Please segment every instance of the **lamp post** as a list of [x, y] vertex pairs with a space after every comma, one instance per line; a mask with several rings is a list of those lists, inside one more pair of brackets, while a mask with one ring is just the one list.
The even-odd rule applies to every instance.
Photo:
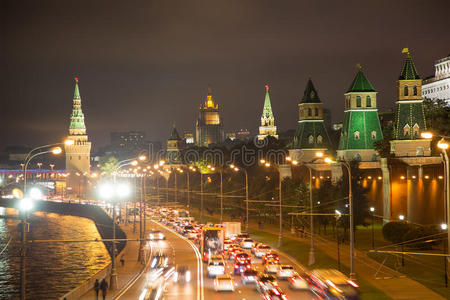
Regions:
[[27, 172], [28, 166], [30, 162], [34, 157], [45, 154], [50, 153], [57, 155], [62, 153], [62, 149], [59, 147], [54, 147], [53, 149], [46, 151], [39, 152], [31, 155], [29, 154], [31, 153], [37, 149], [41, 149], [44, 147], [38, 147], [34, 149], [30, 151], [30, 152], [27, 156], [24, 166], [24, 194], [26, 194], [27, 190]]
[[[444, 256], [444, 275], [445, 287], [448, 287], [448, 283], [447, 266], [447, 257]], [[446, 223], [443, 223], [441, 224], [441, 228], [443, 231], [447, 230], [448, 232], [448, 227]], [[444, 254], [445, 252], [446, 254], [447, 246], [444, 240]]]
[[371, 227], [372, 243], [372, 249], [374, 249], [374, 215], [375, 209], [374, 207], [370, 207], [371, 219]]
[[[353, 280], [354, 278], [355, 280], [354, 261], [354, 217], [353, 206], [352, 185], [351, 168], [347, 161], [340, 161], [336, 163], [338, 163], [345, 167], [347, 171], [348, 175], [349, 187], [348, 195], [349, 201], [349, 206], [350, 240], [350, 273], [349, 278]], [[326, 163], [333, 163], [332, 159], [327, 157], [325, 160]]]
[[28, 231], [27, 214], [33, 208], [33, 204], [30, 198], [22, 198], [19, 203], [19, 209], [22, 213], [21, 226], [20, 225], [21, 233], [21, 237], [20, 270], [20, 300], [26, 300], [26, 259], [27, 239], [26, 235]]
[[[449, 157], [447, 151], [448, 147], [449, 149], [449, 145], [443, 138], [438, 142], [437, 146], [442, 150], [442, 155], [444, 163], [444, 173], [445, 183], [444, 189], [446, 200], [446, 206], [447, 212], [446, 216], [447, 222], [447, 228], [449, 228], [450, 226], [450, 166]], [[447, 230], [447, 254], [450, 254], [450, 230]], [[447, 257], [447, 264], [449, 264], [450, 262], [450, 257]]]
[[309, 166], [305, 164], [305, 166], [309, 171], [309, 181], [310, 211], [310, 244], [309, 259], [308, 264], [312, 266], [315, 262], [314, 241], [314, 230], [313, 209], [312, 184], [312, 168]]
[[[249, 230], [249, 208], [248, 189], [248, 173], [246, 169], [244, 168], [241, 169], [244, 171], [245, 177], [245, 190], [246, 194], [245, 198], [246, 204], [246, 231], [248, 234]], [[238, 172], [240, 169], [234, 165], [233, 164], [229, 166], [235, 171]]]

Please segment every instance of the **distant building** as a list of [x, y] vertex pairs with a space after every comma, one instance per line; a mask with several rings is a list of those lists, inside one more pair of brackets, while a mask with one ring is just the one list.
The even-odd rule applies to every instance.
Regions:
[[184, 144], [185, 142], [186, 146], [190, 146], [194, 145], [195, 142], [193, 133], [187, 132], [184, 135]]
[[120, 149], [125, 149], [130, 150], [141, 149], [143, 144], [145, 144], [145, 133], [137, 131], [127, 131], [123, 132], [111, 132], [110, 136], [111, 138], [111, 146], [116, 147]]
[[349, 89], [345, 94], [345, 110], [343, 126], [340, 136], [339, 145], [337, 152], [337, 156], [341, 159], [348, 161], [354, 160], [363, 161], [379, 161], [377, 152], [374, 149], [374, 143], [383, 139], [383, 136], [378, 115], [377, 104], [377, 93], [364, 74], [360, 66], [359, 69]]
[[432, 99], [441, 99], [450, 102], [450, 53], [447, 57], [440, 59], [435, 62], [435, 75], [430, 78], [424, 79], [422, 87], [422, 97]]
[[261, 116], [261, 126], [259, 127], [259, 131], [258, 140], [262, 140], [268, 136], [272, 136], [276, 138], [278, 138], [277, 133], [277, 129], [274, 123], [274, 116], [272, 111], [270, 98], [269, 91], [269, 85], [265, 84], [265, 98], [262, 115]]
[[397, 84], [398, 92], [396, 116], [394, 127], [394, 138], [391, 142], [391, 151], [396, 157], [427, 156], [431, 156], [431, 147], [430, 149], [431, 139], [422, 139], [421, 133], [426, 130], [426, 124], [421, 90], [422, 88], [422, 80], [419, 75], [413, 62], [408, 49], [406, 47], [403, 51], [406, 55], [400, 75]]
[[167, 141], [166, 162], [168, 164], [181, 164], [182, 162], [181, 149], [182, 151], [182, 141], [176, 129], [176, 127], [174, 123], [173, 125], [170, 134], [170, 135]]
[[224, 140], [224, 135], [223, 126], [221, 118], [218, 104], [215, 104], [212, 95], [211, 90], [209, 87], [206, 99], [203, 105], [201, 105], [199, 111], [199, 115], [196, 124], [196, 145], [202, 147], [207, 147], [211, 144], [221, 144]]
[[236, 133], [234, 132], [230, 132], [232, 133], [226, 133], [226, 139], [231, 139], [229, 140], [234, 141], [236, 138]]
[[240, 129], [240, 130], [236, 132], [236, 139], [243, 141], [249, 141], [251, 138], [251, 132], [249, 130], [245, 129]]
[[313, 84], [311, 79], [309, 79], [306, 86], [303, 97], [298, 105], [299, 111], [299, 118], [296, 132], [291, 145], [290, 155], [298, 160], [308, 162], [313, 160], [317, 151], [324, 152], [333, 147], [332, 146], [331, 141], [325, 126], [323, 118], [323, 105]]

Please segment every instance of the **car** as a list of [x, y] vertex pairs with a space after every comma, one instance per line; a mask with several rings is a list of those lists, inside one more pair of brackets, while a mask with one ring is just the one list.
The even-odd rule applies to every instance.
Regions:
[[254, 246], [254, 242], [253, 240], [249, 238], [246, 238], [242, 240], [241, 243], [240, 242], [242, 248], [246, 249], [250, 249]]
[[289, 287], [292, 289], [297, 290], [307, 290], [309, 289], [311, 284], [311, 280], [308, 274], [304, 273], [300, 273], [288, 278]]
[[246, 233], [240, 233], [242, 234], [237, 235], [235, 239], [236, 244], [237, 243], [240, 243], [243, 239], [248, 238], [249, 238], [249, 235]]
[[342, 299], [341, 298], [347, 299], [354, 300], [360, 299], [359, 292], [359, 287], [357, 283], [349, 278], [339, 271], [334, 269], [316, 269], [311, 272], [310, 276], [312, 285], [311, 289], [319, 294], [324, 293], [326, 298], [327, 297]]
[[240, 248], [233, 248], [232, 250], [228, 251], [228, 256], [229, 254], [228, 259], [230, 260], [234, 260], [237, 254], [241, 253], [244, 251]]
[[154, 230], [150, 231], [149, 235], [149, 239], [153, 241], [161, 240], [165, 240], [165, 236], [161, 231], [157, 230]]
[[257, 291], [262, 292], [266, 291], [265, 290], [273, 288], [278, 286], [278, 284], [275, 277], [271, 275], [267, 274], [260, 273], [258, 276], [257, 281], [256, 287]]
[[264, 266], [264, 271], [267, 273], [273, 273], [273, 274], [277, 273], [279, 264], [279, 262], [275, 260], [271, 259], [267, 261], [266, 262]]
[[186, 225], [186, 227], [185, 225], [181, 232], [184, 236], [186, 236], [192, 231], [194, 231], [194, 227], [190, 225]]
[[293, 266], [289, 265], [279, 265], [278, 267], [277, 274], [277, 278], [282, 279], [286, 279], [293, 276], [297, 274]]
[[264, 291], [263, 294], [263, 299], [266, 300], [285, 300], [289, 299], [287, 297], [282, 290], [278, 287], [275, 287]]
[[267, 261], [268, 260], [274, 260], [278, 261], [280, 260], [279, 256], [271, 251], [270, 252], [262, 256], [262, 264], [264, 265]]
[[187, 234], [187, 238], [190, 240], [195, 240], [198, 234], [198, 233], [195, 229], [190, 231]]
[[157, 254], [152, 257], [150, 265], [150, 269], [166, 268], [168, 265], [168, 257], [163, 254]]
[[233, 245], [233, 242], [231, 240], [227, 239], [224, 241], [224, 250], [229, 250], [227, 249]]
[[182, 267], [178, 267], [175, 273], [174, 278], [174, 282], [183, 283], [189, 283], [191, 279], [191, 273], [188, 267], [184, 266], [180, 266]]
[[225, 275], [220, 275], [215, 278], [214, 283], [214, 287], [215, 291], [229, 291], [233, 292], [234, 290], [234, 285], [233, 280], [229, 274], [223, 274]]
[[252, 248], [252, 253], [256, 256], [254, 257], [261, 258], [265, 255], [269, 253], [271, 251], [271, 247], [267, 245], [263, 244], [260, 244]]
[[251, 264], [246, 262], [241, 262], [237, 261], [234, 265], [234, 274], [237, 275], [241, 274], [241, 273], [247, 269], [251, 269]]
[[244, 252], [240, 252], [235, 255], [235, 262], [246, 263], [251, 263], [251, 256], [248, 254]]
[[207, 272], [207, 276], [210, 277], [214, 277], [216, 276], [225, 274], [225, 264], [222, 258], [220, 259], [210, 259], [208, 263]]
[[243, 285], [245, 285], [249, 283], [255, 283], [257, 282], [257, 278], [258, 272], [254, 269], [250, 268], [245, 270], [241, 273], [241, 280]]

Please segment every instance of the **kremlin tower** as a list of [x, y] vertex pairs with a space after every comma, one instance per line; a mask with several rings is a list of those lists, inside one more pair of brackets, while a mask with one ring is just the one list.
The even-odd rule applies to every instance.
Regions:
[[276, 127], [274, 124], [274, 116], [272, 111], [269, 93], [269, 85], [266, 84], [265, 87], [266, 92], [262, 116], [261, 117], [261, 126], [259, 127], [259, 131], [258, 140], [261, 140], [268, 136], [272, 136], [278, 139], [278, 135], [276, 133]]

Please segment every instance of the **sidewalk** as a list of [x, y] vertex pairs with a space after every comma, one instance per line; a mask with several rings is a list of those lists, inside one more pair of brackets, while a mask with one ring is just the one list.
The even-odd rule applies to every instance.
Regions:
[[[386, 294], [393, 299], [397, 300], [445, 300], [446, 298], [421, 284], [392, 269], [381, 264], [367, 256], [367, 254], [359, 250], [355, 249], [355, 270], [357, 277], [363, 279]], [[337, 260], [336, 243], [323, 238], [316, 234], [314, 243], [315, 247], [333, 259]], [[340, 262], [347, 267], [350, 267], [349, 245], [345, 244], [340, 244]], [[285, 230], [284, 235], [294, 240], [300, 241], [305, 244], [310, 244], [310, 237], [302, 238], [298, 237], [291, 233]], [[278, 235], [278, 231], [267, 226], [263, 229], [258, 229], [257, 225], [250, 221], [250, 228], [256, 230], [263, 231]], [[377, 278], [374, 277], [377, 272]]]
[[[139, 250], [139, 241], [127, 241], [126, 247], [123, 251], [125, 263], [123, 268], [119, 260], [116, 265], [117, 275], [117, 281], [118, 285], [117, 289], [113, 290], [108, 289], [106, 297], [109, 300], [114, 298], [126, 285], [137, 274], [142, 270], [143, 266], [137, 259]], [[139, 226], [137, 226], [136, 233], [133, 233], [133, 224], [129, 223], [131, 224], [125, 225], [121, 224], [120, 227], [125, 233], [128, 239], [139, 238]], [[96, 298], [94, 289], [85, 294], [79, 299], [90, 300], [95, 300]], [[102, 294], [100, 290], [98, 299], [102, 299]], [[110, 283], [109, 277], [105, 280]]]

